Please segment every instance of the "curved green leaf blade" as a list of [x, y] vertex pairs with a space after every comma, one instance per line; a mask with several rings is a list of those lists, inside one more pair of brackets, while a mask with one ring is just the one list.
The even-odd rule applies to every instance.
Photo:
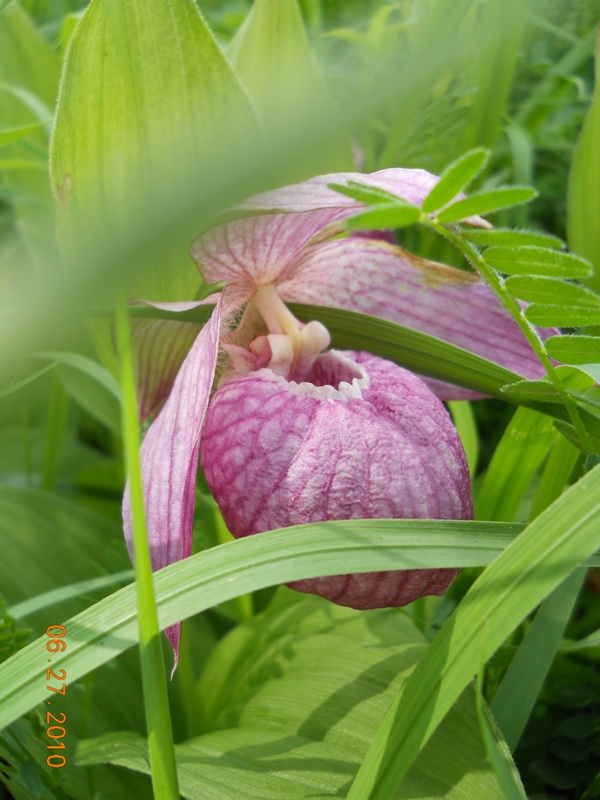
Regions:
[[582, 560], [600, 545], [600, 528], [597, 523], [600, 512], [600, 467], [588, 473], [535, 520], [478, 579], [436, 637], [386, 717], [348, 794], [348, 800], [390, 800], [416, 757], [472, 677], [522, 620], [580, 564]]
[[438, 221], [444, 223], [457, 222], [470, 216], [490, 213], [524, 203], [529, 202], [537, 196], [537, 191], [527, 187], [504, 187], [499, 189], [478, 193], [452, 203], [437, 214]]
[[[353, 520], [321, 523], [259, 534], [224, 544], [176, 563], [153, 574], [161, 629], [239, 595], [279, 583], [330, 574], [409, 568], [480, 566], [493, 560], [514, 538], [523, 526], [469, 521], [411, 520]], [[137, 609], [134, 586], [130, 585], [106, 598], [65, 623], [69, 645], [57, 661], [58, 666], [67, 670], [72, 682], [136, 644], [138, 640]], [[39, 663], [37, 656], [44, 640], [37, 640], [0, 666], [0, 729], [17, 719], [45, 697], [46, 687], [39, 681]]]
[[436, 211], [454, 199], [458, 193], [465, 189], [485, 167], [489, 160], [490, 151], [483, 148], [477, 148], [466, 153], [457, 159], [444, 170], [437, 185], [428, 194], [422, 204], [422, 211], [428, 213]]

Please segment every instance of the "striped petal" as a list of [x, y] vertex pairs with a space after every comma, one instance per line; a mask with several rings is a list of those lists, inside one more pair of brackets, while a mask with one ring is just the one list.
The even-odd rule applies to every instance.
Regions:
[[[299, 302], [344, 309], [380, 317], [426, 333], [449, 342], [490, 360], [528, 378], [541, 377], [543, 369], [517, 325], [479, 278], [467, 272], [421, 259], [398, 247], [383, 242], [349, 238], [320, 244], [308, 248], [292, 274], [278, 285], [278, 292], [285, 302]], [[443, 400], [481, 397], [472, 391], [426, 378], [429, 387]]]
[[[146, 434], [141, 447], [141, 454], [147, 527], [153, 569], [157, 570], [191, 554], [193, 521], [195, 501], [195, 483], [201, 432], [213, 382], [218, 354], [221, 305], [220, 300], [210, 319], [201, 330], [178, 373], [166, 403]], [[123, 502], [124, 532], [129, 549], [132, 554], [132, 539], [129, 490], [127, 486]], [[175, 651], [175, 667], [178, 659], [180, 623], [165, 631]]]
[[[368, 174], [356, 172], [334, 173], [314, 177], [304, 182], [291, 185], [257, 195], [240, 204], [237, 208], [247, 212], [305, 212], [328, 208], [345, 208], [348, 212], [345, 217], [363, 208], [362, 204], [329, 188], [329, 184], [347, 184], [351, 181], [392, 193], [419, 207], [430, 191], [439, 182], [439, 177], [421, 169], [391, 168]], [[478, 216], [465, 218], [464, 222], [481, 227], [492, 227], [487, 221]], [[461, 191], [454, 199], [466, 197]]]
[[[191, 249], [191, 255], [198, 265], [205, 280], [209, 282], [227, 281], [231, 288], [227, 301], [233, 309], [246, 302], [258, 287], [277, 283], [293, 272], [301, 251], [310, 243], [328, 238], [340, 232], [339, 226], [331, 225], [364, 210], [364, 205], [329, 188], [330, 183], [346, 184], [351, 180], [391, 192], [419, 206], [439, 178], [423, 170], [403, 169], [389, 169], [370, 174], [354, 173], [335, 173], [320, 176], [250, 198], [228, 214], [237, 212], [246, 216], [210, 230], [194, 243]], [[463, 221], [482, 227], [492, 227], [480, 217], [469, 217]]]

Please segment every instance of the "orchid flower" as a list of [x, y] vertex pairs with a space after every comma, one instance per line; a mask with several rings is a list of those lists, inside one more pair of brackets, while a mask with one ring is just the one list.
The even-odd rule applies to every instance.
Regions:
[[[375, 315], [439, 337], [503, 365], [527, 378], [539, 377], [541, 368], [518, 327], [479, 279], [463, 271], [422, 260], [393, 244], [386, 233], [338, 238], [344, 219], [365, 209], [363, 205], [330, 189], [327, 184], [354, 181], [389, 191], [419, 206], [438, 179], [423, 170], [389, 169], [369, 175], [349, 173], [326, 175], [256, 196], [237, 207], [239, 218], [210, 230], [192, 246], [192, 254], [206, 282], [226, 282], [222, 293], [203, 302], [217, 302], [211, 317], [192, 344], [173, 382], [177, 350], [190, 346], [190, 327], [179, 336], [177, 322], [164, 323], [168, 345], [144, 321], [145, 361], [159, 348], [163, 357], [143, 397], [146, 409], [154, 409], [169, 395], [144, 438], [141, 452], [148, 531], [154, 570], [191, 554], [196, 475], [199, 456], [207, 481], [231, 533], [237, 537], [296, 524], [347, 518], [428, 518], [469, 519], [472, 515], [470, 480], [461, 441], [441, 400], [476, 396], [473, 392], [416, 375], [369, 353], [330, 351], [330, 334], [320, 322], [300, 323], [285, 305], [286, 301], [323, 305]], [[442, 594], [457, 571], [445, 569], [345, 575], [294, 582], [293, 587], [357, 609], [404, 605], [427, 594]], [[210, 398], [220, 352], [226, 355], [216, 391]], [[128, 491], [124, 498], [125, 535], [131, 544]], [[166, 631], [177, 657], [180, 625]], [[487, 221], [475, 216], [463, 222], [488, 227]]]

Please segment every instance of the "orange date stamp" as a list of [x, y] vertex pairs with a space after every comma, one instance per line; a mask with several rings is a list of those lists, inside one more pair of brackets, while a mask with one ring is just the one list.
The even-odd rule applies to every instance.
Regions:
[[[66, 721], [66, 713], [57, 711], [58, 717], [48, 709], [46, 715], [46, 734], [51, 743], [48, 744], [46, 749], [50, 752], [46, 760], [47, 765], [52, 768], [59, 768], [66, 765], [66, 757], [64, 753], [66, 746], [64, 740], [67, 731], [64, 725]], [[49, 654], [54, 654], [65, 651], [67, 646], [65, 639], [66, 635], [66, 628], [60, 625], [50, 625], [46, 631], [47, 638], [46, 647]], [[67, 674], [63, 668], [56, 671], [48, 667], [46, 671], [47, 690], [56, 694], [65, 696], [67, 686], [66, 682]], [[51, 681], [59, 681], [59, 686], [51, 685]], [[46, 705], [51, 705], [54, 700], [48, 700]], [[53, 658], [49, 657], [47, 661], [51, 664]]]

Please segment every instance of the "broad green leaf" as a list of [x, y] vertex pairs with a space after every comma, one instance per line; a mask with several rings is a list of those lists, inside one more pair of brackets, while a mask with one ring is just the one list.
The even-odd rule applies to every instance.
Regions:
[[[255, 535], [221, 545], [178, 562], [156, 573], [154, 579], [161, 629], [226, 600], [267, 586], [320, 575], [380, 570], [458, 566], [480, 566], [493, 560], [523, 527], [515, 525], [466, 521], [404, 520], [345, 520], [297, 527]], [[138, 640], [137, 607], [134, 585], [129, 585], [66, 622], [70, 645], [57, 663], [69, 672], [71, 683], [136, 644]], [[39, 663], [35, 655], [44, 644], [41, 638], [0, 666], [0, 729], [17, 719], [44, 698], [46, 690], [38, 681]], [[20, 582], [17, 597], [8, 596], [9, 602], [17, 602], [26, 597], [25, 582]], [[54, 588], [57, 571], [53, 570], [40, 585]], [[80, 535], [88, 535], [85, 525], [79, 525]], [[15, 570], [9, 562], [5, 561], [5, 571]], [[37, 561], [45, 557], [37, 548]], [[55, 558], [63, 558], [57, 548]], [[589, 563], [597, 561], [596, 555]]]
[[550, 447], [557, 435], [551, 418], [536, 411], [526, 408], [519, 408], [515, 412], [494, 453], [475, 503], [475, 518], [502, 521], [514, 521], [523, 496], [546, 456]]
[[540, 304], [535, 304], [530, 306], [525, 310], [525, 314], [528, 320], [534, 324], [544, 327], [574, 327], [595, 325], [600, 324], [600, 307], [595, 309], [590, 307], [569, 306]]
[[600, 233], [598, 222], [600, 215], [600, 149], [598, 145], [600, 138], [600, 44], [596, 40], [596, 77], [593, 98], [578, 142], [573, 155], [569, 178], [567, 208], [568, 239], [570, 247], [575, 251], [588, 259], [595, 266], [595, 274], [589, 277], [589, 286], [600, 292]]
[[545, 345], [548, 353], [554, 358], [568, 364], [584, 364], [600, 363], [600, 337], [583, 335], [571, 336], [563, 335], [552, 337], [546, 340]]
[[[292, 605], [271, 609], [230, 633], [213, 651], [199, 683], [200, 703], [204, 708], [204, 734], [176, 746], [182, 796], [199, 800], [228, 800], [232, 797], [298, 800], [302, 798], [343, 796], [350, 776], [355, 773], [375, 731], [393, 697], [428, 646], [405, 612], [379, 609], [367, 615], [308, 597]], [[489, 767], [482, 767], [485, 756], [476, 720], [474, 691], [467, 689], [420, 757], [397, 798], [462, 798], [466, 796], [502, 799], [502, 792]], [[108, 762], [145, 772], [146, 740], [120, 732], [80, 744], [76, 759], [80, 766]]]
[[[264, 127], [266, 142], [275, 142], [286, 137], [299, 121], [299, 112], [312, 106], [327, 108], [333, 105], [307, 38], [297, 0], [255, 0], [244, 22], [236, 34], [228, 50], [228, 57], [237, 75], [253, 100]], [[342, 142], [340, 146], [315, 151], [307, 158], [300, 160], [297, 179], [306, 178], [321, 172], [333, 172], [339, 169], [351, 169], [353, 165], [349, 142]]]
[[512, 752], [514, 752], [540, 692], [574, 608], [585, 574], [584, 570], [576, 570], [548, 596], [542, 604], [518, 649], [491, 703], [492, 713]]
[[58, 362], [60, 375], [67, 391], [72, 398], [82, 406], [86, 411], [105, 425], [115, 433], [120, 434], [121, 429], [120, 420], [120, 389], [114, 378], [105, 367], [87, 357], [77, 353], [50, 351], [36, 354], [36, 357], [45, 358]]
[[[542, 380], [530, 381], [523, 381], [503, 387], [503, 394], [516, 398], [520, 397], [524, 399], [528, 396], [533, 399], [537, 397], [541, 402], [550, 403], [562, 403], [559, 393], [547, 377]], [[594, 376], [589, 376], [579, 367], [560, 365], [555, 369], [558, 376], [570, 395], [579, 398], [583, 398], [585, 392], [592, 389], [594, 382]]]
[[403, 228], [415, 223], [419, 220], [421, 211], [416, 207], [411, 205], [394, 203], [392, 204], [375, 206], [368, 210], [355, 216], [348, 218], [344, 225], [351, 230], [370, 230]]
[[493, 267], [501, 272], [516, 275], [538, 275], [552, 277], [575, 278], [585, 278], [591, 274], [592, 268], [589, 262], [573, 254], [542, 247], [526, 246], [518, 248], [492, 247], [485, 252], [485, 260]]
[[600, 296], [581, 286], [556, 278], [528, 275], [515, 275], [508, 278], [505, 283], [506, 287], [514, 296], [528, 302], [555, 305], [600, 308]]
[[438, 220], [443, 223], [457, 222], [473, 215], [479, 215], [489, 213], [530, 201], [537, 196], [537, 192], [532, 188], [511, 186], [474, 194], [464, 199], [459, 200], [446, 207], [436, 215]]
[[458, 193], [464, 190], [485, 167], [489, 160], [490, 152], [482, 147], [470, 151], [457, 159], [444, 170], [439, 181], [428, 194], [422, 204], [422, 211], [428, 213], [438, 210], [454, 199]]
[[373, 742], [348, 794], [348, 800], [368, 797], [372, 800], [390, 800], [421, 750], [483, 662], [487, 661], [523, 619], [575, 569], [600, 543], [600, 528], [597, 523], [600, 512], [600, 467], [588, 473], [535, 520], [475, 582], [454, 613], [435, 638], [388, 713]]
[[[72, 270], [86, 268], [85, 248], [103, 236], [125, 242], [133, 230], [143, 230], [145, 220], [152, 219], [194, 180], [201, 181], [213, 161], [229, 153], [234, 160], [235, 141], [258, 141], [257, 127], [250, 103], [192, 0], [137, 0], [134, 4], [97, 0], [88, 7], [73, 35], [62, 79], [51, 153], [51, 172], [59, 216], [59, 235]], [[201, 281], [186, 252], [197, 230], [193, 226], [174, 242], [166, 242], [147, 258], [142, 276], [128, 287], [130, 296], [164, 300], [192, 298]]]
[[495, 228], [490, 230], [473, 228], [469, 226], [464, 228], [461, 232], [463, 238], [478, 245], [489, 246], [497, 246], [518, 247], [526, 245], [560, 249], [564, 247], [565, 243], [557, 237], [548, 234], [535, 231], [501, 228]]

